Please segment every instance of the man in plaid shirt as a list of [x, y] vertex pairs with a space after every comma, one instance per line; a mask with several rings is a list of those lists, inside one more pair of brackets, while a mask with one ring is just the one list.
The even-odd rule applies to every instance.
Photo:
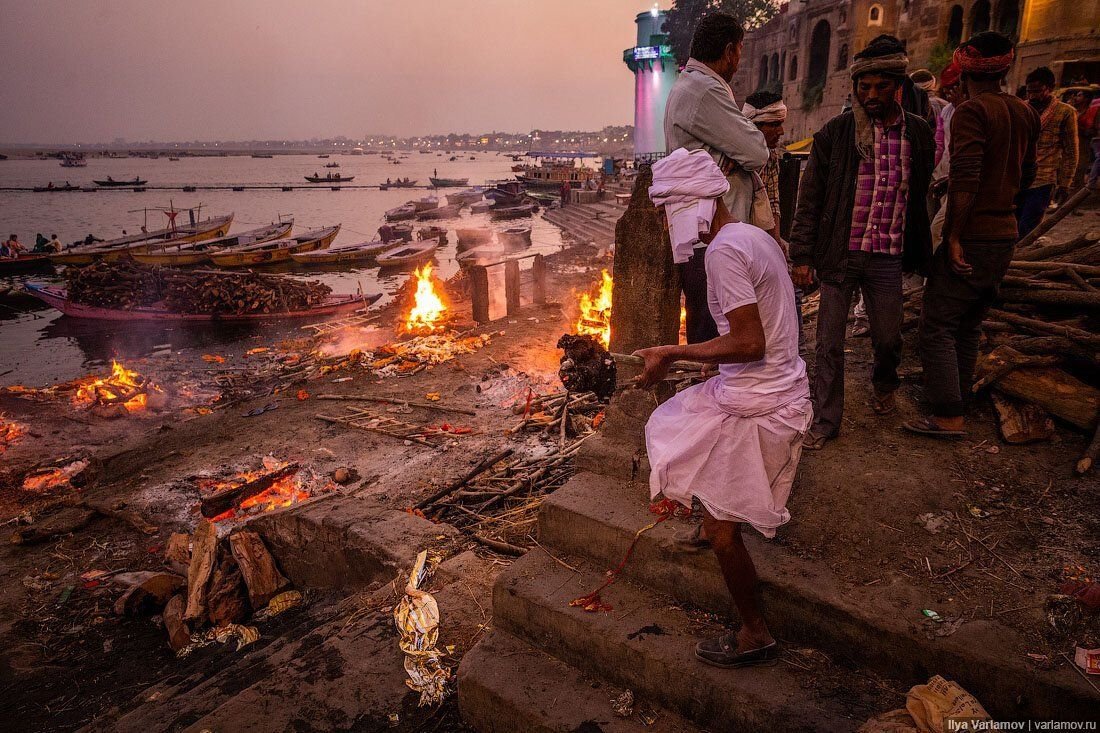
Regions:
[[1039, 67], [1026, 76], [1026, 88], [1028, 103], [1039, 114], [1042, 126], [1037, 146], [1037, 173], [1031, 187], [1021, 191], [1017, 198], [1018, 235], [1021, 239], [1029, 234], [1042, 220], [1050, 201], [1061, 203], [1067, 196], [1076, 171], [1079, 153], [1076, 108], [1054, 99], [1055, 75], [1048, 67]]
[[897, 100], [908, 62], [903, 45], [893, 36], [879, 36], [855, 57], [851, 70], [855, 102], [852, 109], [829, 121], [814, 137], [811, 157], [801, 184], [791, 240], [792, 277], [797, 288], [811, 288], [820, 279], [821, 289], [813, 386], [815, 422], [805, 439], [804, 447], [815, 451], [840, 433], [844, 404], [844, 347], [847, 319], [853, 295], [860, 290], [866, 304], [874, 355], [871, 402], [874, 413], [887, 416], [896, 410], [894, 393], [900, 384], [897, 369], [901, 361], [903, 308], [902, 272], [921, 272], [932, 251], [926, 197], [934, 161], [933, 131], [921, 117], [905, 112]]

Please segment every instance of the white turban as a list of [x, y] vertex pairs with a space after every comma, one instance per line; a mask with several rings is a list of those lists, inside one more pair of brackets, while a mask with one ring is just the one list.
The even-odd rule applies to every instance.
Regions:
[[782, 122], [786, 120], [788, 109], [782, 99], [762, 108], [758, 109], [747, 102], [744, 105], [742, 111], [746, 118], [756, 124], [760, 124], [774, 122]]
[[649, 190], [650, 197], [655, 205], [665, 207], [674, 262], [679, 264], [687, 262], [693, 253], [694, 246], [701, 241], [700, 235], [709, 231], [716, 209], [716, 200], [729, 190], [729, 183], [710, 154], [701, 148], [689, 152], [684, 148], [679, 148], [652, 165], [653, 182]]

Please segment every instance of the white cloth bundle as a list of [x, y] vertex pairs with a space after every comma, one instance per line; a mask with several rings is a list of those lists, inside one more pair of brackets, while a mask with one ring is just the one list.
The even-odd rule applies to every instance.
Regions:
[[772, 122], [782, 122], [786, 120], [788, 112], [788, 108], [782, 100], [781, 100], [759, 109], [746, 102], [743, 107], [742, 111], [746, 118], [755, 123], [760, 124]]
[[666, 157], [655, 162], [652, 167], [653, 183], [649, 190], [650, 197], [655, 205], [665, 207], [674, 262], [683, 264], [692, 256], [695, 245], [700, 242], [700, 235], [710, 230], [716, 208], [716, 199], [729, 191], [729, 183], [708, 152], [701, 149], [690, 151], [680, 147]]

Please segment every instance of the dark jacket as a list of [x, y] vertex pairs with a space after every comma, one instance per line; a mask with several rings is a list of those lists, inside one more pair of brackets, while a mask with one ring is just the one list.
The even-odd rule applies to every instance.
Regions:
[[[810, 265], [816, 270], [818, 279], [835, 285], [843, 280], [846, 268], [855, 195], [855, 186], [860, 162], [855, 143], [855, 121], [852, 112], [845, 112], [833, 118], [814, 136], [810, 158], [801, 180], [790, 240], [790, 255], [793, 265]], [[910, 144], [911, 164], [902, 258], [903, 271], [924, 274], [932, 253], [931, 233], [926, 201], [926, 196], [934, 163], [934, 139], [932, 129], [918, 116], [906, 112], [905, 134]]]

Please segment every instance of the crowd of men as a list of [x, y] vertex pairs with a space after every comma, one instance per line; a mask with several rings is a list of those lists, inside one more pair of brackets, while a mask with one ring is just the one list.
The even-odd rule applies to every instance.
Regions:
[[[878, 36], [855, 55], [851, 66], [852, 104], [816, 132], [799, 187], [788, 243], [780, 236], [779, 145], [787, 110], [779, 93], [760, 90], [739, 104], [730, 85], [740, 62], [744, 32], [737, 19], [716, 12], [698, 23], [689, 59], [670, 94], [664, 124], [669, 156], [653, 164], [651, 196], [666, 223], [684, 297], [688, 343], [643, 349], [642, 385], [656, 384], [676, 358], [719, 364], [718, 375], [667, 400], [652, 414], [646, 429], [652, 493], [698, 509], [703, 523], [677, 539], [685, 549], [711, 548], [716, 554], [743, 625], [738, 632], [698, 644], [696, 656], [720, 667], [740, 667], [774, 660], [777, 651], [754, 595], [757, 576], [740, 534], [745, 523], [769, 537], [790, 518], [785, 505], [803, 449], [820, 450], [841, 433], [844, 406], [845, 342], [849, 313], [857, 294], [863, 301], [873, 353], [869, 402], [877, 416], [896, 413], [902, 351], [903, 285], [916, 280], [925, 284], [917, 339], [928, 414], [903, 423], [907, 431], [937, 438], [965, 436], [965, 404], [977, 360], [980, 325], [1009, 266], [1016, 243], [1039, 224], [1050, 203], [1064, 201], [1079, 171], [1079, 110], [1052, 98], [1056, 80], [1048, 68], [1037, 68], [1027, 76], [1026, 101], [1002, 89], [1016, 53], [1012, 41], [997, 32], [980, 32], [959, 46], [938, 80], [927, 70], [911, 71], [904, 43], [891, 35]], [[812, 389], [799, 350], [801, 293], [820, 289]]]

